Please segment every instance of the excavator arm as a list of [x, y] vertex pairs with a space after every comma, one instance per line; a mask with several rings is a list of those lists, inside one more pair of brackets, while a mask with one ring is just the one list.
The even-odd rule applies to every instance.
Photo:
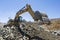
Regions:
[[35, 15], [34, 16], [34, 12], [29, 4], [25, 4], [27, 5], [25, 6], [20, 10], [16, 13], [14, 20], [9, 20], [7, 25], [5, 26], [9, 26], [12, 25], [10, 26], [20, 24], [18, 22], [21, 20], [19, 19], [20, 17], [18, 16], [26, 12], [29, 12], [33, 19], [34, 19]]
[[30, 14], [33, 18], [34, 20], [34, 12], [29, 4], [25, 4], [27, 5], [24, 7], [16, 13], [16, 15], [14, 19], [15, 21], [19, 16], [19, 15], [23, 14], [25, 12], [29, 12]]

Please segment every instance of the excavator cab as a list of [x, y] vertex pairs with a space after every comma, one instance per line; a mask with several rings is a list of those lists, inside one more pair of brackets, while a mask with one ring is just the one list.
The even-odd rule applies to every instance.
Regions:
[[18, 18], [18, 22], [22, 22], [22, 16], [19, 16]]

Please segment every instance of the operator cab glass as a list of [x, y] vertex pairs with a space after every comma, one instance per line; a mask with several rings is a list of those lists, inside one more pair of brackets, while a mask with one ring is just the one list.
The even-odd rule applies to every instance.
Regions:
[[22, 16], [19, 16], [18, 19], [19, 22], [22, 22]]

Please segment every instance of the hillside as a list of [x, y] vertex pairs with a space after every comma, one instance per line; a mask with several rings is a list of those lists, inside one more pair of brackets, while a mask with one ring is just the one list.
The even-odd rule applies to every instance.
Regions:
[[48, 26], [51, 26], [50, 30], [60, 30], [60, 18], [53, 18], [55, 19], [51, 19], [51, 25]]

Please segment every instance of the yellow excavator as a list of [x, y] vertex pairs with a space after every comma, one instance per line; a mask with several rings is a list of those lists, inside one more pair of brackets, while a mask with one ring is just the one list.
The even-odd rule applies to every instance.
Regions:
[[[43, 22], [44, 24], [44, 19], [46, 19], [47, 18], [48, 20], [48, 16], [45, 14], [43, 14], [38, 11], [36, 11], [34, 12], [29, 4], [25, 4], [27, 5], [25, 6], [20, 10], [17, 12], [15, 17], [13, 21], [12, 19], [9, 20], [7, 25], [4, 26], [10, 26], [19, 24], [19, 22], [22, 22], [22, 17], [20, 16], [18, 16], [26, 12], [29, 12], [32, 17], [34, 20], [34, 21], [38, 21], [39, 20]], [[49, 23], [50, 23], [49, 19], [48, 22]], [[46, 18], [44, 18], [44, 17], [45, 17]]]
[[34, 12], [29, 4], [25, 4], [27, 5], [25, 6], [20, 10], [17, 12], [15, 17], [14, 20], [16, 20], [19, 16], [20, 15], [26, 12], [29, 12], [32, 17], [34, 20], [35, 21], [42, 20], [42, 17], [47, 17], [47, 18], [49, 17], [45, 14], [43, 14], [38, 11], [36, 11]]

